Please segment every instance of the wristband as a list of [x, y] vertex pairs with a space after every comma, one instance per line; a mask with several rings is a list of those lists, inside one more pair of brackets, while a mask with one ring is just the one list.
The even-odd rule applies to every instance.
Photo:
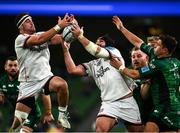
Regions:
[[118, 70], [121, 72], [124, 72], [122, 71], [126, 68], [125, 67], [124, 65], [121, 65]]
[[56, 25], [52, 28], [57, 32], [59, 32], [61, 29], [62, 28], [58, 25]]

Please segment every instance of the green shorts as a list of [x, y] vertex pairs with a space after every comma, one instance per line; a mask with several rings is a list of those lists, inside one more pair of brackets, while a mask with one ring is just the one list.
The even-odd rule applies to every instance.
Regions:
[[148, 121], [150, 121], [155, 122], [158, 126], [160, 130], [160, 131], [164, 132], [162, 131], [178, 131], [176, 130], [180, 129], [180, 111], [174, 110], [170, 110], [166, 112], [163, 112], [157, 109], [154, 109], [150, 116], [150, 117]]
[[33, 128], [39, 123], [41, 115], [41, 111], [39, 106], [37, 102], [36, 101], [35, 105], [34, 109], [33, 107], [32, 110], [29, 115], [27, 119], [27, 121], [26, 119], [23, 125], [29, 127], [33, 129]]

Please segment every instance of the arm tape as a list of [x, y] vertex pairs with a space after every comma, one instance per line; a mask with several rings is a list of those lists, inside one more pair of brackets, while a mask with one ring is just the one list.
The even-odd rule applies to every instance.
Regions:
[[27, 118], [29, 114], [28, 113], [17, 110], [15, 110], [15, 115], [18, 119], [22, 120], [20, 119], [27, 119]]
[[57, 32], [59, 32], [61, 29], [62, 28], [58, 25], [56, 25], [52, 28]]
[[90, 41], [89, 43], [85, 48], [90, 54], [96, 57], [101, 58], [109, 58], [109, 53], [105, 48], [101, 48], [99, 52], [97, 54], [97, 50], [99, 46]]

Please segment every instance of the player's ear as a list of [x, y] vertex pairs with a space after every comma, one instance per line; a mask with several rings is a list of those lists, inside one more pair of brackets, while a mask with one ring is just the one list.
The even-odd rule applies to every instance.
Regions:
[[163, 50], [165, 53], [169, 53], [168, 49], [164, 47]]
[[7, 69], [7, 64], [5, 63], [4, 68], [5, 72]]

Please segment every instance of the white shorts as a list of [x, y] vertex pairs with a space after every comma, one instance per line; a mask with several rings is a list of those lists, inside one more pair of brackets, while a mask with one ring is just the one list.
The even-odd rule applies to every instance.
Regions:
[[112, 117], [118, 119], [116, 120], [120, 119], [131, 123], [138, 124], [142, 123], [141, 122], [140, 114], [138, 106], [134, 98], [132, 97], [128, 97], [130, 98], [124, 98], [126, 99], [119, 100], [112, 102], [102, 102], [102, 104], [99, 112], [98, 115], [99, 116], [103, 115]]
[[19, 91], [18, 99], [17, 100], [23, 99], [31, 96], [37, 96], [42, 90], [44, 86], [50, 77], [51, 77], [53, 76], [49, 76], [39, 81], [32, 81], [24, 82], [20, 82]]

